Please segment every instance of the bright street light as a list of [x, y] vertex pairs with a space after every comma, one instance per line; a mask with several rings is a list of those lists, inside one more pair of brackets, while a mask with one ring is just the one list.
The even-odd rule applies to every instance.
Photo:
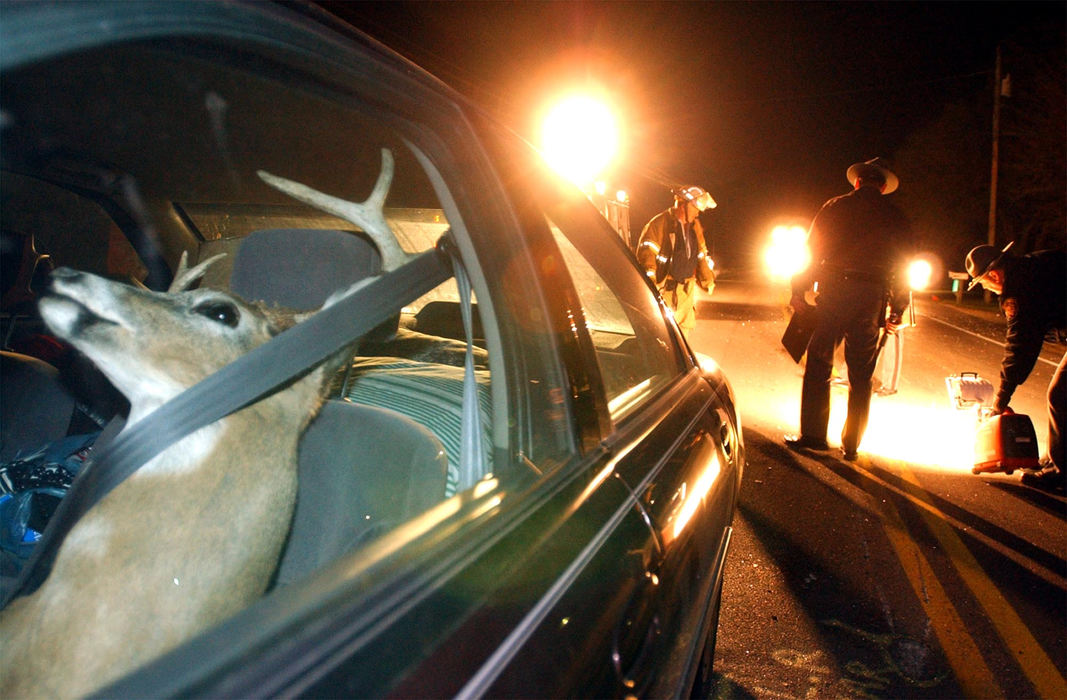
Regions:
[[587, 188], [597, 175], [603, 172], [615, 157], [618, 146], [618, 129], [613, 113], [603, 102], [588, 96], [573, 96], [558, 103], [549, 112], [542, 125], [541, 144], [544, 155], [549, 164], [559, 173], [581, 187]]

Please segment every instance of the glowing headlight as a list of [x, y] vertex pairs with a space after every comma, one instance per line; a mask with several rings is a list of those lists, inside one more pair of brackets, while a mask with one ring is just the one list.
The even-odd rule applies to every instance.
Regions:
[[777, 280], [787, 280], [797, 273], [807, 268], [810, 263], [810, 252], [807, 245], [807, 230], [800, 226], [776, 226], [771, 233], [771, 239], [764, 253], [764, 261], [770, 275]]
[[594, 97], [579, 95], [561, 101], [552, 109], [543, 122], [541, 139], [543, 153], [548, 163], [559, 173], [581, 186], [586, 186], [616, 158], [619, 145], [619, 131], [614, 115], [607, 105]]
[[917, 259], [910, 263], [907, 271], [908, 281], [910, 288], [917, 291], [923, 290], [929, 286], [933, 275], [933, 268], [930, 262], [924, 259]]

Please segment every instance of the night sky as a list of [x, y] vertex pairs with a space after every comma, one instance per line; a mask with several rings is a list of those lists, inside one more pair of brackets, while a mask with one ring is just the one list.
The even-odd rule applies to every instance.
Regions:
[[[497, 114], [509, 126], [535, 142], [539, 122], [552, 98], [571, 88], [600, 92], [614, 105], [626, 134], [625, 153], [611, 180], [631, 191], [635, 227], [671, 202], [665, 182], [702, 185], [720, 204], [704, 221], [728, 256], [732, 241], [762, 236], [773, 222], [791, 218], [809, 221], [825, 200], [849, 189], [844, 173], [849, 164], [881, 155], [891, 160], [909, 134], [940, 116], [946, 104], [958, 99], [988, 100], [991, 112], [996, 44], [1029, 24], [1065, 24], [1067, 2], [894, 3], [890, 2], [553, 2], [434, 2], [344, 3], [330, 8]], [[906, 189], [909, 173], [898, 172]], [[974, 137], [992, 141], [988, 131]]]

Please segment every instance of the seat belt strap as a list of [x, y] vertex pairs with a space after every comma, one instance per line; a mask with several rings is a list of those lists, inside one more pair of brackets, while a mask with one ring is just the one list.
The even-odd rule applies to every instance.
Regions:
[[[473, 366], [473, 338], [470, 282], [454, 239], [454, 233], [450, 232], [442, 240], [441, 247], [449, 253], [453, 262], [454, 274], [460, 296], [460, 306], [467, 341], [463, 393], [463, 407], [461, 421], [461, 451], [458, 486], [461, 491], [473, 485], [487, 473], [487, 461], [481, 439], [481, 426], [477, 384]], [[464, 235], [463, 222], [451, 193], [435, 164], [414, 144], [406, 140], [405, 142], [427, 174], [448, 219], [456, 230]]]
[[457, 489], [461, 491], [468, 489], [487, 474], [487, 462], [482, 439], [482, 430], [477, 382], [474, 369], [473, 350], [472, 290], [469, 278], [460, 260], [453, 256], [453, 268], [459, 294], [461, 315], [465, 332], [467, 347], [464, 370], [463, 389], [463, 402], [461, 422], [461, 450], [460, 471]]
[[445, 254], [436, 249], [421, 254], [402, 267], [367, 282], [333, 304], [248, 353], [189, 388], [116, 437], [77, 477], [50, 521], [12, 589], [0, 592], [0, 609], [18, 594], [33, 592], [47, 576], [60, 544], [77, 520], [111, 490], [162, 451], [189, 434], [259, 400], [292, 379], [303, 374], [401, 309], [403, 304], [432, 290], [451, 276]]

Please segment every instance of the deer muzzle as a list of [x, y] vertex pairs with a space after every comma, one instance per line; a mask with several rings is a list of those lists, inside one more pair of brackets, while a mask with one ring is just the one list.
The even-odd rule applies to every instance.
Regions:
[[119, 289], [124, 286], [93, 275], [65, 268], [59, 268], [50, 274], [49, 283], [39, 302], [39, 309], [46, 324], [56, 335], [68, 340], [73, 340], [84, 334], [88, 328], [99, 325], [122, 326], [120, 317], [116, 315], [113, 302]]

